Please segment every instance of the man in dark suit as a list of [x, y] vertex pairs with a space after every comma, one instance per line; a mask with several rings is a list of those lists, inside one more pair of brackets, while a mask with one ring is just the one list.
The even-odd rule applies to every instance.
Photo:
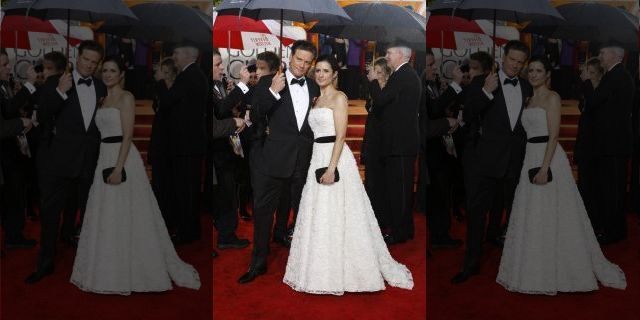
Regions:
[[595, 206], [596, 210], [595, 219], [592, 223], [595, 229], [601, 229], [601, 233], [597, 234], [599, 242], [603, 244], [613, 243], [626, 239], [627, 233], [626, 226], [624, 198], [626, 192], [627, 162], [632, 153], [633, 147], [632, 114], [635, 86], [632, 78], [622, 63], [624, 56], [624, 49], [614, 44], [603, 47], [600, 51], [599, 58], [605, 71], [600, 83], [593, 93], [589, 106], [593, 122], [592, 144], [588, 147], [593, 148], [598, 195]]
[[414, 182], [414, 165], [420, 145], [419, 134], [418, 114], [422, 91], [420, 80], [418, 75], [408, 63], [411, 56], [411, 49], [403, 45], [393, 45], [387, 49], [386, 55], [387, 63], [394, 70], [383, 89], [378, 85], [371, 85], [371, 94], [374, 105], [374, 113], [381, 121], [382, 132], [381, 155], [383, 159], [385, 175], [384, 181], [386, 198], [386, 220], [390, 222], [391, 233], [384, 236], [387, 244], [401, 243], [413, 237], [414, 231], [412, 208], [412, 201]]
[[230, 142], [229, 136], [236, 133], [236, 122], [238, 122], [238, 132], [245, 127], [243, 119], [233, 117], [232, 109], [243, 102], [243, 98], [248, 94], [249, 90], [247, 85], [250, 75], [247, 69], [243, 68], [240, 73], [240, 80], [228, 95], [221, 82], [223, 69], [222, 61], [219, 51], [213, 50], [213, 89], [212, 93], [213, 111], [212, 120], [214, 124], [218, 121], [233, 120], [234, 130], [230, 133], [216, 137], [210, 136], [211, 142], [213, 166], [217, 182], [213, 190], [215, 207], [214, 208], [215, 225], [218, 231], [217, 248], [222, 249], [247, 247], [250, 242], [246, 239], [239, 239], [235, 233], [238, 223], [238, 201], [236, 176], [239, 169], [239, 155], [235, 154]]
[[8, 248], [24, 248], [33, 247], [37, 242], [32, 239], [26, 239], [23, 234], [25, 220], [24, 211], [26, 204], [27, 165], [29, 158], [23, 153], [27, 150], [19, 146], [17, 138], [19, 135], [25, 141], [24, 134], [32, 128], [31, 120], [22, 116], [20, 111], [35, 91], [34, 83], [36, 74], [32, 66], [27, 70], [28, 80], [16, 95], [12, 95], [12, 91], [8, 82], [10, 70], [9, 61], [6, 53], [3, 49], [0, 53], [0, 119], [2, 127], [0, 134], [2, 139], [0, 143], [0, 189], [0, 215], [4, 232], [4, 245]]
[[179, 73], [165, 98], [166, 116], [171, 120], [166, 123], [167, 127], [169, 162], [170, 181], [168, 183], [172, 195], [168, 225], [169, 229], [173, 229], [177, 232], [171, 236], [176, 244], [185, 244], [201, 239], [201, 229], [199, 209], [199, 198], [202, 174], [202, 164], [207, 147], [206, 124], [206, 107], [208, 100], [209, 82], [197, 63], [199, 51], [195, 45], [186, 43], [176, 46], [173, 52], [173, 59]]
[[511, 203], [520, 174], [526, 143], [526, 133], [521, 122], [521, 115], [528, 98], [532, 96], [532, 88], [525, 80], [518, 77], [528, 58], [530, 49], [523, 43], [515, 40], [507, 43], [505, 47], [500, 71], [484, 76], [476, 76], [469, 86], [463, 116], [465, 122], [471, 126], [473, 133], [472, 141], [467, 144], [463, 160], [465, 185], [467, 200], [467, 215], [468, 219], [465, 256], [462, 271], [452, 279], [453, 284], [466, 281], [469, 277], [478, 272], [482, 250], [486, 213], [491, 207], [496, 194], [502, 186], [506, 189], [504, 196], [505, 202]]
[[43, 131], [43, 139], [40, 144], [37, 161], [41, 196], [41, 249], [38, 257], [37, 270], [26, 279], [26, 283], [35, 283], [45, 276], [53, 272], [55, 251], [60, 214], [65, 205], [70, 193], [76, 193], [81, 212], [84, 212], [89, 190], [92, 183], [99, 153], [100, 133], [95, 122], [95, 114], [99, 105], [107, 94], [106, 86], [93, 76], [103, 56], [104, 49], [95, 41], [83, 41], [78, 48], [79, 53], [74, 71], [60, 76], [49, 76], [41, 90], [38, 118]]
[[307, 119], [310, 110], [315, 100], [320, 95], [318, 86], [313, 81], [309, 81], [305, 77], [318, 52], [311, 42], [299, 40], [292, 45], [289, 67], [285, 72], [280, 71], [273, 76], [265, 76], [261, 77], [253, 95], [251, 121], [255, 123], [262, 122], [265, 116], [268, 120], [268, 130], [261, 141], [254, 143], [250, 159], [251, 179], [254, 195], [254, 248], [249, 269], [237, 282], [246, 283], [254, 280], [258, 276], [266, 272], [269, 243], [274, 211], [279, 201], [283, 185], [290, 183], [292, 207], [297, 212], [311, 157], [314, 136]]

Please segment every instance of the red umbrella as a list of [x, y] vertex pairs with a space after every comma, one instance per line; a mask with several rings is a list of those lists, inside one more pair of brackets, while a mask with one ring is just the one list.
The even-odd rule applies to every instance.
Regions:
[[[64, 23], [51, 20], [42, 20], [28, 16], [5, 16], [2, 20], [0, 37], [3, 47], [29, 50], [54, 47], [66, 47], [68, 38], [64, 36]], [[70, 37], [70, 45], [74, 46], [80, 43], [81, 39]]]
[[[433, 48], [454, 49], [484, 48], [493, 46], [493, 37], [490, 36], [490, 32], [485, 31], [482, 26], [489, 27], [491, 23], [487, 21], [466, 20], [466, 19], [454, 16], [435, 16], [427, 14], [426, 37], [427, 47]], [[495, 38], [496, 45], [500, 46], [506, 43], [508, 39], [502, 38], [500, 34]]]
[[213, 46], [220, 48], [228, 48], [245, 50], [250, 49], [279, 46], [281, 39], [285, 46], [292, 44], [296, 39], [294, 34], [285, 31], [282, 37], [278, 36], [280, 24], [274, 20], [255, 20], [241, 16], [219, 15], [215, 11], [213, 14]]

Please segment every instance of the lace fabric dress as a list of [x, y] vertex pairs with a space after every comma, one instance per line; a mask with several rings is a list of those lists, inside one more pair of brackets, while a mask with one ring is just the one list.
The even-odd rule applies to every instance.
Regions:
[[[127, 177], [126, 181], [118, 185], [108, 185], [103, 182], [102, 170], [116, 165], [121, 143], [102, 143], [94, 179], [89, 195], [71, 278], [71, 282], [82, 290], [95, 293], [128, 295], [132, 292], [152, 292], [172, 290], [172, 281], [179, 286], [199, 290], [200, 280], [197, 271], [179, 258], [173, 246], [157, 203], [151, 188], [142, 159], [135, 145], [131, 144], [124, 167]], [[96, 114], [96, 123], [103, 138], [114, 136], [122, 136], [122, 132], [119, 109], [114, 108], [100, 108]]]
[[[497, 278], [497, 282], [508, 290], [521, 293], [554, 295], [558, 292], [583, 292], [597, 290], [599, 281], [604, 286], [622, 289], [626, 288], [626, 280], [623, 271], [604, 257], [596, 238], [581, 197], [576, 186], [568, 159], [562, 147], [558, 144], [551, 162], [550, 167], [553, 177], [552, 181], [544, 185], [534, 185], [529, 181], [528, 170], [537, 167], [541, 167], [547, 143], [527, 143], [525, 156], [518, 186], [516, 192]], [[529, 138], [548, 135], [548, 130], [545, 110], [541, 108], [528, 108], [523, 111], [522, 122]]]
[[[322, 167], [327, 167], [330, 161], [334, 143], [315, 143], [305, 186], [302, 193], [299, 211], [283, 281], [296, 291], [318, 294], [328, 294], [341, 295], [345, 292], [367, 292], [385, 290], [385, 280], [389, 285], [406, 289], [414, 288], [411, 272], [405, 266], [395, 261], [391, 256], [384, 241], [368, 197], [361, 180], [356, 162], [348, 146], [344, 145], [337, 167], [340, 177], [339, 181], [331, 185], [322, 185], [316, 182], [315, 170]], [[316, 107], [309, 112], [309, 123], [316, 138], [335, 135], [332, 109]]]

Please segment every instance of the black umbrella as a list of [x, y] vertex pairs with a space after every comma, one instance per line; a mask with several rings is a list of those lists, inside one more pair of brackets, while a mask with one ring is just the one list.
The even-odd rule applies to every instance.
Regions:
[[[215, 9], [221, 15], [235, 15], [249, 17], [256, 20], [271, 19], [280, 19], [280, 37], [282, 37], [283, 20], [301, 22], [305, 23], [326, 18], [333, 16], [339, 16], [349, 20], [351, 19], [339, 5], [333, 0], [315, 0], [311, 1], [293, 0], [225, 0], [222, 4]], [[282, 43], [280, 49], [280, 59], [282, 59]]]
[[[21, 15], [37, 17], [44, 20], [63, 19], [67, 19], [67, 38], [69, 38], [70, 32], [70, 20], [89, 22], [97, 22], [113, 16], [121, 16], [133, 21], [137, 18], [125, 4], [120, 0], [12, 0], [2, 8], [6, 15]], [[67, 59], [69, 55], [69, 42], [67, 42]]]
[[561, 39], [584, 40], [602, 43], [615, 43], [632, 50], [638, 48], [638, 29], [639, 25], [638, 18], [621, 8], [595, 3], [572, 3], [559, 6], [556, 8], [567, 21], [546, 21], [542, 19], [532, 21], [529, 25], [522, 30], [526, 32], [540, 34], [555, 38]]
[[469, 20], [492, 19], [494, 24], [493, 29], [494, 44], [492, 52], [493, 57], [495, 58], [495, 48], [496, 20], [500, 20], [520, 23], [537, 19], [550, 19], [563, 20], [562, 15], [554, 8], [550, 5], [548, 0], [494, 0], [490, 1], [482, 0], [441, 0], [433, 4], [429, 9], [432, 15], [452, 15], [462, 17]]
[[206, 45], [210, 46], [212, 35], [212, 25], [211, 18], [200, 10], [179, 4], [169, 3], [143, 3], [130, 8], [139, 20], [131, 22], [124, 18], [120, 17], [108, 18], [102, 26], [96, 30], [99, 32], [114, 34], [128, 38], [151, 40], [155, 40], [178, 43], [185, 41], [192, 42], [201, 45]]
[[389, 42], [400, 41], [409, 44], [411, 47], [424, 50], [426, 43], [426, 18], [404, 7], [382, 3], [358, 3], [350, 5], [344, 7], [345, 12], [351, 17], [352, 21], [339, 17], [332, 17], [321, 20], [309, 30], [311, 32], [331, 35], [336, 37], [379, 41], [384, 42]]

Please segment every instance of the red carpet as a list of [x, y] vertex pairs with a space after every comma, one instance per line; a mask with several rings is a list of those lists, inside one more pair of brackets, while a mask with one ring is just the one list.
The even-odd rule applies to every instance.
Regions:
[[[193, 265], [200, 274], [202, 285], [198, 291], [176, 287], [171, 291], [160, 293], [135, 293], [129, 296], [102, 295], [83, 292], [69, 282], [76, 249], [59, 244], [55, 272], [34, 285], [25, 285], [23, 279], [35, 269], [38, 248], [8, 250], [1, 263], [1, 314], [0, 319], [5, 320], [120, 320], [165, 320], [186, 319], [211, 320], [212, 305], [211, 266], [211, 240], [212, 225], [211, 220], [202, 216], [203, 240], [187, 245], [177, 247], [178, 253], [183, 260]], [[39, 239], [39, 222], [27, 222], [26, 235], [31, 238]]]
[[[406, 243], [391, 246], [391, 255], [400, 262], [407, 265], [413, 274], [415, 285], [411, 291], [389, 287], [384, 291], [373, 293], [347, 293], [342, 296], [315, 295], [296, 292], [282, 282], [289, 250], [272, 243], [269, 257], [267, 274], [259, 277], [252, 283], [240, 285], [235, 282], [246, 270], [250, 261], [250, 253], [253, 247], [237, 250], [219, 250], [220, 256], [214, 259], [214, 320], [231, 320], [302, 319], [306, 320], [325, 319], [347, 320], [352, 319], [383, 320], [402, 320], [425, 319], [426, 315], [425, 295], [426, 291], [425, 275], [426, 267], [426, 220], [424, 214], [415, 214], [416, 239]], [[240, 237], [252, 239], [252, 223], [241, 220], [238, 233]]]
[[[630, 233], [628, 239], [622, 243], [603, 247], [604, 254], [607, 258], [621, 267], [626, 274], [628, 285], [625, 291], [602, 287], [596, 292], [577, 294], [559, 294], [555, 296], [539, 296], [511, 293], [495, 282], [502, 250], [485, 244], [484, 261], [480, 275], [473, 277], [465, 283], [458, 285], [449, 284], [452, 276], [458, 272], [462, 262], [464, 249], [438, 250], [428, 260], [427, 280], [428, 292], [427, 296], [428, 320], [461, 320], [543, 319], [566, 319], [570, 320], [609, 319], [621, 320], [632, 319], [640, 319], [640, 256], [639, 247], [640, 239], [636, 215], [629, 215], [628, 224]], [[464, 240], [465, 223], [453, 222], [453, 235]]]

